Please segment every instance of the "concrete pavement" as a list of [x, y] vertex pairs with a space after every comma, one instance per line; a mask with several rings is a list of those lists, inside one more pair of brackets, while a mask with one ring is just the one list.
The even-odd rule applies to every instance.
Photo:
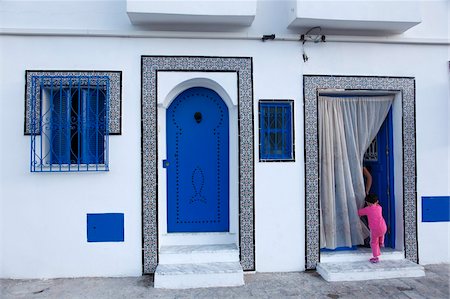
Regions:
[[379, 280], [359, 282], [339, 282], [329, 283], [322, 279], [315, 271], [288, 273], [258, 273], [245, 275], [245, 286], [238, 287], [177, 290], [153, 289], [153, 276], [117, 278], [84, 278], [37, 280], [16, 280], [4, 279], [0, 280], [0, 298], [4, 299], [15, 298], [110, 298], [246, 298], [323, 298], [331, 299], [346, 298], [433, 298], [446, 299], [450, 298], [449, 282], [450, 278], [450, 264], [439, 264], [425, 266], [426, 272], [426, 277]]

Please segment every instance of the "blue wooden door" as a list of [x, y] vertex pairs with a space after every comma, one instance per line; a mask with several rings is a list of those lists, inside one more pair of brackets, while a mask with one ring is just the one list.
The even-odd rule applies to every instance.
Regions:
[[196, 87], [186, 90], [176, 97], [167, 110], [166, 118], [167, 132], [167, 160], [164, 164], [167, 169], [167, 184], [168, 232], [224, 232], [229, 231], [229, 125], [228, 108], [219, 95], [211, 89]]
[[387, 224], [388, 230], [385, 236], [385, 246], [395, 248], [395, 213], [394, 190], [393, 164], [392, 131], [392, 108], [391, 108], [377, 135], [376, 140], [372, 144], [365, 156], [365, 160], [364, 164], [371, 174], [372, 176], [372, 186], [369, 192], [377, 194], [379, 198], [379, 202], [383, 209], [383, 216]]

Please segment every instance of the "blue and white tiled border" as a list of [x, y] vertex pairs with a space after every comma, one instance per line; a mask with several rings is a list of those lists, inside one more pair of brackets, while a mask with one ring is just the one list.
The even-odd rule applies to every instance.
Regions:
[[403, 174], [404, 235], [404, 243], [405, 257], [414, 262], [418, 262], [417, 223], [416, 174], [416, 147], [415, 124], [415, 78], [382, 77], [337, 76], [303, 75], [304, 92], [305, 152], [305, 187], [306, 209], [305, 213], [306, 233], [306, 269], [314, 269], [319, 261], [320, 244], [319, 202], [319, 164], [318, 155], [319, 151], [318, 136], [318, 112], [317, 108], [318, 90], [323, 89], [368, 90], [400, 91], [402, 98], [402, 112]]
[[143, 231], [143, 273], [154, 273], [158, 260], [158, 244], [157, 209], [158, 205], [157, 180], [157, 71], [164, 71], [229, 72], [236, 72], [238, 79], [238, 119], [239, 141], [239, 221], [240, 261], [244, 270], [255, 270], [254, 233], [254, 141], [253, 102], [252, 59], [245, 57], [199, 57], [177, 56], [143, 56], [141, 65], [142, 103], [141, 111], [142, 133], [142, 185]]
[[[32, 76], [86, 76], [90, 77], [95, 76], [105, 76], [109, 78], [109, 96], [110, 94], [109, 103], [109, 135], [121, 135], [121, 102], [122, 80], [122, 71], [47, 71], [27, 70], [25, 76], [26, 83], [25, 88], [25, 108], [24, 131], [24, 135], [30, 135], [31, 105]], [[36, 116], [40, 116], [40, 102], [36, 103]], [[37, 101], [40, 101], [38, 96]]]

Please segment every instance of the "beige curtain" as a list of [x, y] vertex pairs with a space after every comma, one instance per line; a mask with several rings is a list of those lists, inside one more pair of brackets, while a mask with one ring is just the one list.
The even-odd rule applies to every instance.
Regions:
[[393, 96], [336, 97], [328, 96], [320, 96], [318, 103], [319, 115], [320, 201], [320, 238], [321, 248], [334, 249], [338, 247], [349, 247], [356, 245], [363, 244], [365, 239], [369, 234], [368, 230], [357, 215], [357, 210], [364, 205], [365, 191], [362, 169], [364, 154], [371, 142], [377, 134], [393, 102]]

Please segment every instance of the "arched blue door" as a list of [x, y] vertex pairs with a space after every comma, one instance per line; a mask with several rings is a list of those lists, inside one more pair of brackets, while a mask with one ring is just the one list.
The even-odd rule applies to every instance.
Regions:
[[167, 169], [167, 212], [168, 232], [222, 232], [229, 231], [229, 126], [228, 109], [225, 103], [217, 93], [210, 89], [199, 87], [195, 87], [186, 90], [176, 97], [167, 110], [166, 118], [167, 132], [167, 160], [164, 165]]

